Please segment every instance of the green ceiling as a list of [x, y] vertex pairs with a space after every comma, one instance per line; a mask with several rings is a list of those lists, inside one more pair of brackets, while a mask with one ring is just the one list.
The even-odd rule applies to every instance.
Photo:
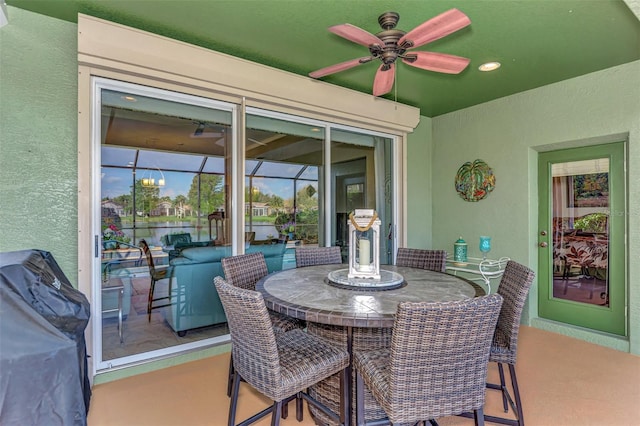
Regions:
[[[328, 32], [327, 27], [337, 24], [349, 23], [375, 34], [380, 30], [377, 19], [382, 12], [393, 11], [400, 13], [398, 28], [407, 31], [454, 6], [469, 16], [472, 25], [453, 34], [417, 49], [447, 53], [470, 58], [470, 66], [458, 75], [445, 75], [398, 64], [395, 89], [383, 97], [421, 108], [422, 115], [431, 117], [570, 78], [640, 59], [640, 21], [623, 0], [286, 0], [8, 0], [6, 4], [77, 23], [77, 13], [83, 13], [162, 35], [302, 75], [329, 65], [368, 55], [368, 49]], [[327, 82], [370, 94], [377, 64], [369, 63], [323, 78]], [[500, 61], [503, 67], [491, 73], [478, 72], [478, 65], [488, 61]]]

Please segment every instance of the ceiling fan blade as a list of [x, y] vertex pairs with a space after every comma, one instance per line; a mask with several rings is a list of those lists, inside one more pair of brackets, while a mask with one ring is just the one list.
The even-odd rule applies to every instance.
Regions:
[[471, 23], [470, 19], [462, 12], [454, 8], [428, 20], [407, 33], [398, 40], [398, 45], [411, 44], [405, 48], [415, 48], [436, 40], [446, 36], [467, 26]]
[[329, 31], [346, 39], [364, 46], [369, 46], [373, 44], [384, 46], [384, 42], [374, 35], [360, 28], [350, 24], [340, 24], [328, 28]]
[[364, 57], [362, 58], [354, 59], [320, 69], [313, 72], [309, 73], [309, 76], [313, 78], [319, 78], [331, 74], [346, 70], [354, 67], [371, 61], [373, 57]]
[[418, 51], [406, 54], [402, 61], [407, 64], [415, 67], [432, 71], [450, 74], [457, 74], [461, 72], [467, 67], [470, 62], [470, 59], [458, 56], [434, 52]]
[[204, 132], [198, 133], [195, 132], [189, 135], [190, 138], [219, 138], [225, 135], [223, 133], [215, 132]]
[[[385, 94], [391, 91], [394, 82], [395, 74], [395, 64], [393, 63], [388, 65], [382, 64], [378, 70], [375, 76], [373, 87], [373, 96], [380, 96]], [[385, 70], [384, 67], [390, 67]]]

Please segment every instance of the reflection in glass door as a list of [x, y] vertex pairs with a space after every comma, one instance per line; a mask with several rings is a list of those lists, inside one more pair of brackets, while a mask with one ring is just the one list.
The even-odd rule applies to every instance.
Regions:
[[[191, 284], [183, 273], [188, 262], [177, 259], [186, 247], [209, 245], [218, 258], [241, 252], [262, 251], [271, 255], [267, 261], [270, 272], [295, 266], [294, 249], [300, 245], [332, 246], [346, 242], [338, 237], [336, 224], [345, 225], [348, 213], [357, 208], [376, 209], [385, 229], [393, 224], [393, 136], [247, 107], [244, 119], [245, 150], [235, 156], [239, 131], [233, 124], [237, 107], [227, 103], [125, 83], [96, 78], [93, 120], [96, 124], [93, 141], [95, 150], [94, 203], [97, 211], [94, 223], [96, 245], [94, 267], [93, 302], [103, 310], [95, 310], [94, 336], [95, 364], [98, 371], [131, 364], [228, 341], [225, 318], [202, 322], [212, 312], [205, 297], [187, 293], [195, 288], [214, 292], [209, 280]], [[392, 251], [391, 235], [383, 231], [380, 242], [381, 263], [390, 263]], [[238, 239], [236, 223], [242, 221], [244, 216], [244, 241]], [[244, 190], [244, 203], [232, 210], [233, 200]], [[244, 189], [242, 177], [231, 173], [244, 160]], [[160, 300], [148, 309], [149, 294]], [[148, 256], [142, 243], [143, 238], [149, 247]], [[338, 187], [346, 189], [339, 198]]]
[[539, 313], [541, 317], [593, 329], [621, 335], [626, 334], [625, 249], [625, 206], [624, 143], [609, 144], [541, 153], [539, 157], [539, 271], [538, 275], [539, 295]]
[[609, 306], [609, 236], [608, 219], [610, 215], [609, 203], [609, 158], [599, 158], [590, 160], [557, 163], [552, 165], [553, 217], [552, 247], [554, 264], [553, 281], [553, 297], [584, 303]]
[[[102, 310], [93, 310], [100, 326], [96, 333], [98, 370], [215, 343], [219, 339], [225, 339], [228, 332], [224, 315], [208, 306], [214, 298], [211, 283], [188, 283], [188, 271], [169, 266], [169, 261], [178, 256], [182, 249], [193, 246], [220, 245], [214, 248], [230, 255], [232, 249], [227, 245], [230, 216], [223, 215], [230, 212], [228, 152], [232, 142], [232, 107], [207, 100], [118, 83], [103, 82], [99, 91], [100, 225], [96, 249], [99, 253], [100, 280], [93, 284]], [[213, 213], [222, 216], [224, 221], [211, 226], [208, 219]]]
[[353, 129], [340, 128], [331, 130], [331, 176], [333, 195], [331, 211], [335, 213], [332, 234], [335, 238], [336, 244], [343, 247], [343, 257], [346, 258], [348, 251], [348, 216], [356, 209], [374, 209], [382, 223], [380, 235], [380, 264], [391, 264], [393, 259], [393, 243], [391, 231], [394, 225], [393, 207], [393, 158], [392, 139], [383, 135], [367, 133]]
[[319, 176], [324, 167], [324, 140], [325, 128], [318, 123], [291, 117], [260, 110], [248, 109], [251, 113], [246, 116], [245, 173], [244, 207], [245, 211], [245, 251], [259, 250], [266, 244], [284, 244], [284, 254], [281, 269], [295, 268], [295, 248], [302, 245], [313, 246], [324, 245], [324, 240], [320, 228], [322, 183]]

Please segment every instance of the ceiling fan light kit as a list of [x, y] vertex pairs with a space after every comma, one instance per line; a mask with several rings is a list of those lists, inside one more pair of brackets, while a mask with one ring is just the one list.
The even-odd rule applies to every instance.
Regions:
[[381, 96], [391, 91], [395, 78], [395, 64], [398, 58], [407, 65], [431, 71], [450, 74], [458, 74], [468, 66], [470, 59], [442, 53], [423, 51], [406, 52], [410, 49], [416, 48], [444, 37], [469, 25], [471, 21], [464, 13], [454, 8], [426, 21], [409, 32], [403, 31], [395, 28], [399, 20], [399, 14], [395, 12], [386, 12], [379, 16], [378, 21], [383, 30], [375, 35], [351, 24], [341, 24], [330, 27], [329, 31], [350, 41], [365, 46], [369, 49], [370, 56], [354, 59], [317, 70], [308, 75], [313, 78], [318, 78], [346, 70], [372, 61], [376, 59], [382, 62], [374, 78], [373, 91], [373, 96]]

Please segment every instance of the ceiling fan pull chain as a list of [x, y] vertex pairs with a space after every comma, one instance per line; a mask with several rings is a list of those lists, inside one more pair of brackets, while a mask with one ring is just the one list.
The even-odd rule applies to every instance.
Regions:
[[396, 69], [396, 71], [394, 83], [394, 92], [395, 108], [397, 111], [397, 95], [398, 87], [399, 73], [399, 69]]

